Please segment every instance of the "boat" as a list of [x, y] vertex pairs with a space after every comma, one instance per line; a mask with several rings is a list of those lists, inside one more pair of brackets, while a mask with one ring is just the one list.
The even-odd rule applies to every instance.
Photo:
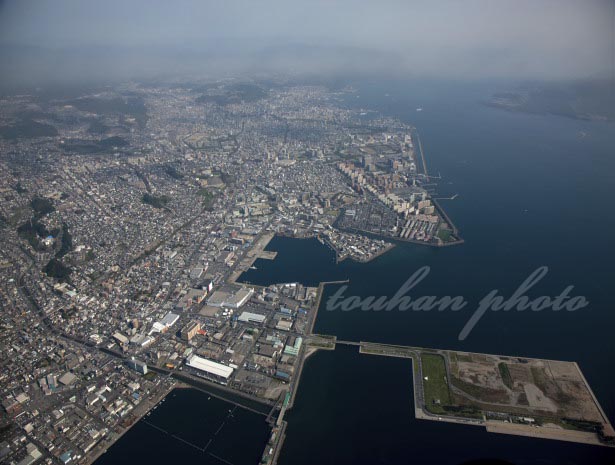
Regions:
[[418, 112], [420, 112], [424, 109], [421, 107], [420, 107], [416, 108], [417, 113]]

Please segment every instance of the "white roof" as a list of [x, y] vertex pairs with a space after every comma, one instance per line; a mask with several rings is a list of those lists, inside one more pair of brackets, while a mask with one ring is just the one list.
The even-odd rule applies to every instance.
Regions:
[[245, 311], [241, 313], [241, 314], [238, 318], [239, 321], [246, 322], [254, 321], [259, 322], [259, 323], [264, 321], [266, 317], [264, 315]]
[[225, 378], [227, 378], [233, 373], [233, 368], [195, 355], [191, 355], [187, 360], [187, 365], [196, 369]]
[[208, 301], [208, 305], [215, 307], [225, 307], [238, 308], [245, 304], [254, 293], [254, 289], [250, 288], [242, 288], [234, 292], [229, 292], [218, 290], [212, 294]]
[[159, 322], [155, 322], [152, 327], [152, 331], [158, 332], [162, 332], [165, 328], [165, 326]]
[[179, 316], [179, 315], [172, 313], [168, 313], [160, 322], [163, 326], [169, 327], [173, 325], [178, 320]]

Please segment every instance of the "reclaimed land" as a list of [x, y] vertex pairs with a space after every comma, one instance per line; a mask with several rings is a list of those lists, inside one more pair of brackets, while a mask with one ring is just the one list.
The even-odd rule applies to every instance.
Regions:
[[572, 362], [403, 346], [375, 343], [338, 340], [335, 336], [313, 335], [308, 342], [310, 353], [317, 350], [334, 350], [337, 344], [358, 346], [360, 354], [365, 354], [412, 359], [415, 415], [419, 419], [483, 426], [490, 432], [558, 440], [611, 447], [615, 447], [615, 431], [576, 362]]

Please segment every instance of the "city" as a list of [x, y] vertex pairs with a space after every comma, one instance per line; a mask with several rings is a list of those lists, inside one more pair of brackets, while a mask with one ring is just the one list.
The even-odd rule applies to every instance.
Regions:
[[[242, 272], [252, 268], [257, 258], [276, 258], [264, 249], [273, 236], [315, 237], [335, 250], [338, 260], [368, 261], [395, 246], [389, 239], [409, 237], [433, 246], [450, 242], [452, 225], [435, 211], [429, 191], [420, 185], [429, 180], [414, 148], [413, 128], [383, 117], [364, 121], [361, 113], [341, 106], [341, 98], [353, 89], [333, 93], [322, 87], [292, 85], [281, 81], [267, 89], [255, 83], [224, 81], [205, 84], [173, 83], [155, 87], [129, 83], [122, 87], [67, 99], [37, 95], [8, 97], [2, 100], [2, 213], [3, 345], [8, 350], [3, 364], [2, 401], [10, 434], [2, 453], [4, 458], [24, 458], [18, 463], [28, 463], [45, 456], [64, 463], [89, 463], [180, 381], [205, 379], [279, 409], [290, 399], [304, 359], [304, 340], [310, 335], [319, 302], [319, 289], [288, 282], [263, 288], [239, 282]], [[371, 227], [373, 214], [358, 223], [365, 208], [379, 209], [389, 216], [388, 225], [378, 219], [378, 231]], [[379, 234], [370, 238], [360, 234], [361, 229]], [[284, 422], [274, 422], [273, 437]]]

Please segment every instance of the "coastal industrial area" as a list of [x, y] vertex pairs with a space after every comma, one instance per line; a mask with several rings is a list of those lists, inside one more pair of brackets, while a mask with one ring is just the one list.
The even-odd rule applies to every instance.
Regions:
[[[275, 463], [284, 439], [286, 410], [291, 408], [306, 357], [315, 350], [335, 348], [335, 337], [312, 335], [324, 284], [315, 288], [294, 282], [258, 286], [242, 282], [241, 274], [258, 265], [257, 259], [276, 260], [267, 245], [275, 235], [317, 239], [333, 248], [338, 260], [370, 261], [404, 241], [435, 247], [455, 245], [464, 240], [435, 197], [435, 177], [429, 175], [418, 133], [412, 126], [350, 107], [343, 102], [354, 90], [298, 85], [281, 78], [257, 81], [167, 82], [133, 83], [78, 92], [43, 91], [0, 98], [0, 231], [3, 246], [0, 252], [0, 330], [2, 357], [0, 375], [0, 462], [16, 464], [91, 464], [175, 387], [191, 386], [266, 416], [271, 432], [260, 462]], [[612, 445], [613, 431], [576, 364], [358, 343], [362, 353], [413, 358], [417, 417], [485, 425], [489, 430]]]

